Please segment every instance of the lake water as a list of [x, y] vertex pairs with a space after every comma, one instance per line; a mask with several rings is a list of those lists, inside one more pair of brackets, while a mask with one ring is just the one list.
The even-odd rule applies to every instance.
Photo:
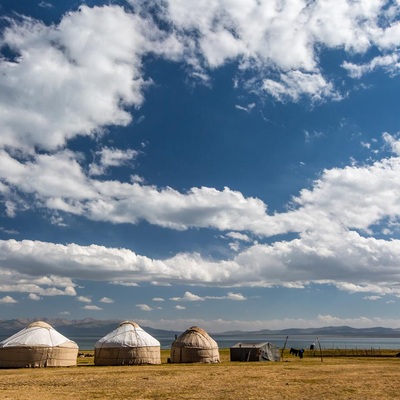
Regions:
[[[400, 352], [400, 337], [356, 337], [334, 336], [326, 336], [322, 335], [318, 336], [322, 349], [398, 349]], [[254, 343], [269, 342], [281, 348], [284, 346], [286, 336], [278, 335], [248, 335], [236, 336], [212, 334], [212, 338], [217, 341], [219, 348], [228, 348], [239, 342]], [[312, 335], [294, 335], [288, 337], [286, 348], [294, 347], [308, 349], [312, 343], [316, 343], [316, 336]], [[93, 349], [95, 344], [101, 337], [85, 336], [69, 336], [69, 339], [73, 340], [78, 344], [80, 349], [85, 350], [89, 350]], [[174, 336], [155, 336], [156, 339], [160, 341], [162, 349], [169, 349], [174, 340]]]

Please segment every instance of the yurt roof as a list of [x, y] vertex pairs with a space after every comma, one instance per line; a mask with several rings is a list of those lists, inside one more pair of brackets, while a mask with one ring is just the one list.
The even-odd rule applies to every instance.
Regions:
[[36, 321], [26, 327], [8, 338], [0, 342], [0, 348], [25, 346], [30, 347], [54, 347], [59, 346], [74, 347], [78, 348], [77, 344], [61, 334], [50, 325], [42, 321]]
[[103, 348], [126, 347], [149, 347], [160, 346], [160, 342], [149, 334], [144, 330], [137, 324], [131, 321], [123, 321], [117, 328], [102, 338], [95, 344], [95, 348]]
[[28, 325], [27, 328], [39, 327], [48, 329], [52, 329], [52, 326], [47, 323], [43, 321], [35, 321]]
[[183, 333], [174, 341], [173, 346], [184, 346], [198, 348], [218, 348], [216, 341], [210, 337], [208, 333], [203, 329], [196, 326], [192, 326]]

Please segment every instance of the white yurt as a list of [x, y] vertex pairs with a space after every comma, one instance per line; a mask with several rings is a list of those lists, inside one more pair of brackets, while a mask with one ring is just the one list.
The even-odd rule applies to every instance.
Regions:
[[170, 361], [173, 363], [192, 363], [196, 362], [205, 363], [216, 363], [220, 362], [219, 349], [215, 340], [210, 337], [206, 331], [196, 326], [193, 326], [188, 329], [173, 342], [171, 346], [171, 354]]
[[94, 365], [129, 365], [152, 364], [161, 364], [160, 342], [150, 335], [137, 324], [130, 321], [123, 321], [117, 328], [95, 343]]
[[41, 321], [37, 321], [32, 323], [25, 328], [8, 338], [0, 342], [0, 368], [22, 368], [45, 367], [56, 367], [77, 366], [78, 345], [58, 332], [51, 326], [45, 322]]

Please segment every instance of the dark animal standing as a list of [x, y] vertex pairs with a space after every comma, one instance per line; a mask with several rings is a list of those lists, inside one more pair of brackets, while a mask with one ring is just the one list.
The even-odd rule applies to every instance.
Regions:
[[291, 348], [289, 352], [291, 354], [300, 357], [298, 358], [303, 358], [304, 349], [297, 349]]

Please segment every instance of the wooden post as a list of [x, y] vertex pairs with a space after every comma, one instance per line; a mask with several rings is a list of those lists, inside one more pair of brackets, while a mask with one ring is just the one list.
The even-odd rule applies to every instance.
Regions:
[[284, 345], [282, 349], [281, 356], [281, 361], [283, 361], [283, 356], [284, 352], [288, 339], [289, 336], [286, 336], [286, 339]]
[[249, 354], [248, 352], [247, 363], [249, 361], [252, 350], [255, 346], [253, 343], [253, 348], [250, 349]]
[[318, 343], [320, 352], [321, 362], [323, 362], [323, 358], [322, 351], [319, 339], [317, 336], [316, 339]]

